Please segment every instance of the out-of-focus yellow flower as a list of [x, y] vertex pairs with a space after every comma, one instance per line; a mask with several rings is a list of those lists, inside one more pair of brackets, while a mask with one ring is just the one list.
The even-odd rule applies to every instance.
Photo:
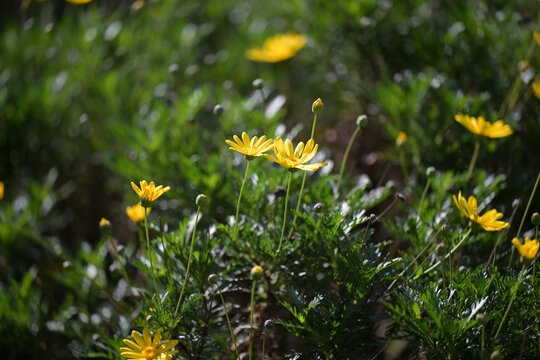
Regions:
[[4, 195], [4, 190], [5, 186], [4, 182], [0, 181], [0, 200], [3, 199]]
[[121, 355], [122, 356], [128, 359], [147, 360], [167, 360], [172, 358], [172, 355], [179, 351], [175, 350], [169, 351], [178, 344], [178, 340], [164, 340], [161, 346], [163, 328], [159, 328], [152, 339], [149, 329], [145, 328], [142, 335], [136, 331], [132, 331], [132, 334], [134, 341], [127, 339], [122, 340], [129, 347], [120, 347]]
[[271, 139], [266, 140], [266, 135], [259, 138], [256, 136], [250, 139], [247, 133], [243, 132], [242, 135], [242, 140], [236, 135], [233, 136], [235, 142], [229, 140], [225, 140], [226, 143], [231, 146], [229, 149], [239, 152], [245, 155], [247, 160], [251, 160], [257, 157], [263, 156], [263, 153], [273, 148], [273, 140]]
[[534, 31], [533, 34], [533, 36], [537, 44], [540, 46], [540, 33], [539, 33], [536, 31]]
[[65, 0], [67, 1], [74, 4], [85, 4], [90, 2], [94, 0]]
[[540, 99], [540, 81], [535, 81], [531, 84], [533, 91], [533, 92], [536, 98]]
[[264, 156], [268, 159], [282, 165], [287, 169], [292, 171], [299, 169], [309, 171], [315, 171], [328, 164], [326, 162], [311, 164], [304, 164], [311, 160], [315, 155], [319, 146], [314, 144], [314, 140], [310, 139], [305, 145], [302, 141], [293, 150], [293, 145], [288, 138], [284, 143], [280, 136], [274, 142], [274, 152], [275, 156], [265, 154]]
[[480, 116], [478, 118], [474, 117], [470, 117], [469, 115], [457, 114], [455, 116], [455, 120], [467, 128], [468, 130], [477, 135], [492, 138], [500, 138], [508, 136], [512, 134], [512, 130], [510, 126], [506, 124], [501, 120], [496, 121], [493, 124], [485, 120], [484, 117]]
[[110, 221], [103, 217], [102, 217], [99, 224], [100, 228], [102, 228], [106, 226], [110, 226], [111, 225]]
[[408, 136], [402, 131], [400, 131], [396, 139], [396, 145], [399, 146], [400, 146], [407, 142], [408, 138]]
[[163, 188], [163, 184], [156, 187], [153, 181], [149, 184], [144, 180], [140, 182], [140, 189], [134, 182], [130, 182], [133, 189], [137, 194], [140, 198], [142, 207], [148, 207], [158, 198], [163, 194], [171, 189], [170, 186]]
[[470, 196], [467, 201], [461, 194], [460, 190], [457, 198], [453, 194], [453, 199], [458, 209], [468, 218], [473, 221], [477, 223], [483, 228], [488, 231], [499, 231], [504, 229], [510, 227], [510, 224], [503, 221], [498, 221], [503, 217], [503, 213], [499, 213], [494, 209], [488, 211], [483, 215], [479, 216], [477, 206], [477, 200], [474, 196]]
[[131, 6], [131, 10], [136, 11], [140, 10], [141, 8], [145, 6], [145, 1], [143, 0], [137, 0], [133, 2]]
[[525, 258], [530, 260], [534, 259], [540, 247], [540, 243], [536, 240], [532, 240], [528, 237], [526, 237], [525, 240], [524, 244], [520, 244], [522, 243], [516, 238], [513, 239], [512, 242], [514, 244], [521, 256]]
[[259, 62], [263, 62], [274, 63], [283, 61], [293, 57], [304, 47], [307, 40], [306, 36], [301, 34], [280, 34], [267, 39], [261, 48], [251, 48], [246, 51], [245, 55], [248, 59]]
[[[145, 209], [140, 203], [134, 204], [136, 205], [126, 207], [126, 213], [131, 220], [136, 223], [144, 221]], [[149, 214], [152, 208], [148, 207], [148, 210], [147, 214]]]

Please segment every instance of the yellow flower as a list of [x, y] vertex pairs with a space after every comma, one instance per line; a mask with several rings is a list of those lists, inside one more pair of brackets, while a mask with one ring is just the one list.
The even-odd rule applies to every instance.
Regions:
[[67, 1], [74, 4], [85, 4], [90, 2], [93, 0], [65, 0]]
[[540, 247], [540, 243], [536, 240], [532, 240], [528, 237], [525, 238], [525, 243], [521, 244], [518, 238], [513, 238], [512, 242], [515, 246], [522, 257], [523, 257], [530, 260], [534, 259]]
[[178, 340], [166, 340], [160, 345], [162, 338], [162, 334], [163, 328], [158, 329], [154, 336], [153, 341], [149, 329], [145, 328], [142, 335], [136, 331], [132, 331], [132, 335], [135, 341], [124, 339], [123, 342], [129, 347], [120, 347], [121, 355], [122, 356], [128, 359], [147, 360], [170, 360], [173, 354], [177, 353], [178, 350], [168, 351], [178, 344]]
[[99, 224], [100, 228], [107, 226], [110, 226], [111, 225], [110, 221], [103, 217], [102, 217]]
[[[126, 207], [126, 213], [131, 220], [136, 223], [140, 222], [144, 220], [145, 210], [145, 209], [140, 203], [134, 204], [136, 205]], [[148, 207], [148, 211], [147, 214], [149, 214], [152, 208]]]
[[540, 99], [540, 82], [538, 81], [533, 81], [531, 87], [532, 85], [533, 92], [536, 98]]
[[261, 48], [252, 48], [246, 51], [245, 55], [248, 59], [259, 62], [263, 62], [274, 63], [286, 60], [295, 56], [298, 51], [303, 48], [307, 40], [306, 36], [301, 34], [280, 34], [267, 39]]
[[540, 34], [536, 31], [534, 31], [533, 34], [533, 36], [537, 44], [540, 45]]
[[268, 159], [280, 164], [289, 170], [294, 170], [299, 169], [309, 171], [315, 171], [328, 164], [326, 162], [311, 164], [304, 164], [312, 159], [315, 155], [319, 145], [315, 145], [313, 139], [311, 139], [306, 143], [305, 148], [303, 142], [299, 143], [294, 150], [291, 142], [288, 138], [284, 143], [280, 136], [274, 141], [274, 152], [275, 156], [265, 154], [264, 156]]
[[149, 184], [144, 180], [140, 182], [140, 188], [133, 182], [131, 182], [132, 187], [135, 192], [139, 195], [141, 202], [142, 207], [149, 207], [153, 201], [154, 201], [158, 198], [163, 194], [171, 189], [170, 186], [163, 188], [163, 184], [156, 187], [153, 181]]
[[396, 139], [396, 145], [399, 146], [400, 146], [407, 142], [408, 138], [408, 136], [402, 131], [400, 131]]
[[256, 136], [250, 139], [248, 135], [244, 131], [242, 134], [242, 140], [236, 135], [233, 136], [235, 142], [229, 140], [225, 140], [226, 143], [231, 146], [229, 149], [239, 152], [245, 155], [247, 160], [251, 160], [255, 157], [259, 157], [264, 155], [263, 153], [273, 148], [273, 140], [271, 139], [266, 140], [266, 136], [262, 136], [260, 139]]
[[510, 227], [510, 224], [503, 221], [497, 221], [503, 217], [503, 213], [499, 213], [494, 209], [488, 211], [483, 215], [479, 216], [477, 208], [477, 200], [474, 196], [470, 196], [467, 201], [461, 194], [460, 190], [457, 199], [454, 194], [453, 199], [458, 209], [468, 218], [473, 221], [477, 223], [483, 228], [488, 231], [499, 231], [506, 228]]
[[480, 116], [477, 118], [466, 115], [460, 114], [455, 115], [455, 120], [464, 126], [470, 131], [474, 134], [491, 138], [499, 138], [508, 136], [512, 134], [512, 130], [508, 124], [504, 124], [502, 120], [499, 120], [493, 123], [493, 124], [485, 120], [484, 117]]
[[0, 200], [3, 199], [4, 195], [4, 189], [5, 187], [4, 182], [0, 181]]

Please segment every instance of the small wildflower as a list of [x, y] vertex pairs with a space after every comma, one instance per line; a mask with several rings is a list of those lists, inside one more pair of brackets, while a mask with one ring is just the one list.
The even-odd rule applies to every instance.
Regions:
[[396, 144], [397, 146], [401, 146], [408, 141], [408, 136], [402, 131], [400, 131], [396, 139]]
[[539, 33], [536, 31], [534, 31], [533, 34], [533, 36], [538, 46], [539, 45], [540, 47], [540, 33]]
[[[126, 207], [126, 213], [131, 220], [135, 223], [141, 222], [144, 221], [145, 209], [140, 203], [134, 204], [136, 205]], [[148, 207], [147, 210], [147, 214], [149, 214], [152, 208]]]
[[529, 260], [530, 260], [534, 259], [540, 247], [540, 243], [536, 240], [532, 240], [528, 237], [526, 237], [525, 240], [524, 244], [521, 244], [517, 237], [512, 240], [512, 244], [514, 244], [521, 256]]
[[199, 208], [200, 207], [207, 203], [207, 196], [203, 194], [199, 194], [196, 198], [196, 204]]
[[166, 340], [160, 345], [162, 341], [162, 334], [163, 328], [159, 328], [155, 334], [153, 339], [153, 341], [149, 330], [145, 328], [142, 335], [137, 331], [133, 331], [132, 334], [134, 341], [127, 339], [122, 340], [129, 347], [120, 347], [121, 355], [122, 356], [128, 359], [147, 360], [167, 360], [172, 358], [172, 355], [178, 352], [177, 350], [169, 350], [178, 344], [178, 340]]
[[356, 123], [358, 127], [365, 128], [367, 126], [368, 122], [367, 116], [362, 114], [363, 115], [359, 115], [356, 120]]
[[250, 275], [253, 280], [257, 280], [261, 279], [263, 275], [263, 271], [262, 267], [257, 265], [252, 268], [250, 272]]
[[139, 195], [142, 206], [146, 208], [150, 206], [152, 202], [153, 202], [163, 194], [171, 189], [170, 186], [163, 188], [163, 184], [156, 187], [153, 181], [148, 184], [145, 179], [140, 182], [140, 188], [133, 182], [131, 182], [132, 187], [135, 192]]
[[304, 47], [307, 40], [306, 36], [301, 34], [281, 34], [267, 39], [261, 48], [252, 48], [246, 51], [245, 56], [252, 61], [274, 63], [283, 61], [293, 57]]
[[312, 138], [306, 144], [304, 148], [304, 142], [300, 142], [293, 150], [293, 145], [288, 138], [284, 143], [280, 136], [274, 141], [274, 152], [275, 156], [267, 155], [263, 155], [268, 159], [282, 165], [287, 169], [291, 171], [299, 169], [307, 171], [315, 171], [328, 164], [326, 162], [311, 164], [305, 164], [313, 158], [317, 151], [318, 147]]
[[540, 81], [533, 81], [531, 85], [534, 94], [537, 99], [540, 99]]
[[100, 228], [107, 227], [107, 226], [111, 226], [111, 225], [110, 221], [103, 217], [102, 217], [99, 224]]
[[247, 133], [243, 132], [242, 135], [242, 140], [236, 135], [233, 136], [235, 142], [228, 140], [224, 140], [230, 147], [229, 149], [239, 152], [245, 155], [247, 160], [251, 160], [257, 157], [264, 156], [263, 153], [273, 148], [273, 140], [271, 139], [266, 140], [266, 135], [259, 138], [256, 136], [250, 139]]
[[321, 99], [319, 98], [313, 102], [312, 107], [312, 113], [316, 114], [320, 114], [323, 111], [324, 105]]
[[224, 110], [223, 106], [219, 104], [218, 104], [214, 106], [213, 110], [213, 114], [218, 117], [219, 117], [223, 114]]
[[470, 117], [469, 115], [457, 114], [455, 116], [455, 120], [464, 126], [470, 131], [476, 135], [483, 136], [491, 138], [500, 138], [508, 136], [512, 134], [512, 130], [510, 126], [506, 124], [501, 120], [491, 123], [485, 120], [483, 116], [475, 117]]
[[479, 216], [477, 209], [477, 200], [474, 196], [470, 196], [467, 201], [461, 194], [460, 190], [457, 199], [454, 194], [453, 199], [458, 209], [468, 218], [473, 221], [477, 223], [483, 228], [488, 231], [499, 231], [504, 229], [510, 227], [510, 224], [503, 221], [498, 221], [503, 217], [503, 213], [499, 213], [494, 209], [490, 210], [483, 214], [484, 215]]
[[151, 312], [155, 312], [156, 311], [154, 307], [149, 307], [149, 311]]

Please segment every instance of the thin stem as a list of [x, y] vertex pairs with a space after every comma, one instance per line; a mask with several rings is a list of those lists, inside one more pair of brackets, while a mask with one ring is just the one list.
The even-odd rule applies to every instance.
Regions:
[[283, 219], [283, 222], [281, 235], [278, 247], [277, 253], [279, 253], [280, 252], [284, 235], [286, 223], [287, 213], [288, 203], [290, 188], [292, 176], [292, 172], [289, 172], [289, 178], [287, 188], [285, 204]]
[[250, 323], [250, 329], [249, 348], [249, 352], [248, 352], [250, 360], [252, 359], [253, 352], [252, 348], [253, 342], [253, 326], [254, 306], [254, 298], [256, 287], [256, 280], [253, 280], [253, 283], [251, 291], [251, 302]]
[[340, 186], [343, 176], [345, 168], [346, 163], [353, 143], [356, 137], [360, 130], [360, 126], [357, 126], [357, 127], [350, 139], [345, 152], [342, 162], [339, 176], [336, 189], [338, 195], [339, 197], [339, 190]]
[[198, 206], [196, 217], [191, 239], [190, 251], [189, 255], [188, 264], [184, 281], [178, 301], [176, 307], [173, 317], [176, 317], [177, 314], [180, 306], [189, 274], [191, 264], [192, 254], [193, 254], [194, 240], [196, 232], [197, 225], [200, 212], [200, 206]]
[[131, 293], [132, 294], [134, 294], [133, 291], [127, 272], [122, 262], [121, 261], [120, 256], [118, 252], [117, 248], [111, 236], [109, 235], [108, 237], [115, 254], [118, 262], [119, 262], [122, 271]]
[[[539, 172], [534, 186], [532, 191], [528, 202], [524, 213], [516, 236], [518, 239], [520, 234], [526, 217], [533, 199], [539, 183], [540, 181], [540, 172]], [[513, 256], [516, 247], [512, 247], [512, 250], [509, 263], [509, 267], [511, 265]]]
[[246, 170], [238, 198], [237, 205], [235, 221], [235, 225], [234, 232], [235, 241], [238, 241], [238, 225], [239, 209], [242, 195], [243, 191], [248, 175], [250, 160], [247, 160]]
[[477, 140], [476, 139], [473, 155], [466, 174], [466, 179], [469, 180], [471, 176], [475, 166], [478, 156], [480, 145], [479, 141]]
[[494, 342], [497, 339], [500, 332], [504, 323], [515, 298], [517, 293], [517, 290], [519, 286], [523, 280], [525, 273], [525, 264], [523, 264], [518, 281], [517, 281], [512, 290], [512, 296], [502, 319], [500, 323], [496, 333], [493, 339]]
[[151, 249], [149, 236], [147, 218], [148, 209], [149, 208], [145, 207], [144, 215], [145, 229], [147, 242], [148, 254], [151, 266], [152, 274], [157, 296], [159, 307], [161, 311], [162, 307], [160, 296], [160, 293], [155, 273], [155, 271]]
[[[303, 177], [300, 191], [297, 205], [295, 214], [293, 220], [292, 227], [288, 236], [288, 238], [290, 238], [292, 234], [292, 232], [296, 223], [297, 217], [300, 210], [301, 203], [307, 175], [307, 171], [304, 171], [304, 173]], [[314, 133], [316, 125], [317, 119], [317, 115], [315, 112], [312, 128], [311, 135], [311, 139], [315, 138], [314, 137]]]
[[223, 306], [226, 318], [230, 332], [235, 349], [236, 355], [238, 360], [240, 360], [239, 352], [238, 349], [234, 334], [232, 328], [228, 314], [225, 302], [222, 293], [220, 289], [219, 284], [216, 284], [219, 293]]
[[414, 280], [418, 279], [421, 276], [430, 272], [436, 268], [441, 265], [442, 261], [444, 261], [450, 257], [465, 241], [468, 237], [471, 231], [470, 227], [469, 229], [465, 234], [458, 244], [455, 245], [453, 249], [451, 249], [449, 253], [447, 253], [443, 259], [439, 261], [429, 268], [424, 272], [414, 277]]
[[266, 114], [266, 99], [263, 88], [260, 88], [259, 91], [261, 95], [262, 100], [261, 105], [262, 103], [262, 110], [263, 114]]
[[404, 152], [400, 149], [399, 151], [400, 163], [405, 180], [406, 182], [408, 178], [408, 173], [405, 162]]
[[428, 178], [428, 179], [425, 186], [419, 203], [418, 212], [418, 217], [421, 218], [421, 216], [423, 208], [423, 203], [431, 182], [431, 178]]
[[481, 334], [481, 357], [483, 357], [485, 346], [485, 324], [482, 325]]
[[264, 360], [265, 352], [266, 335], [267, 328], [265, 325], [264, 330], [263, 339], [262, 356], [262, 360]]
[[317, 241], [318, 235], [321, 219], [323, 217], [319, 217], [319, 218], [316, 225], [315, 234], [315, 242]]

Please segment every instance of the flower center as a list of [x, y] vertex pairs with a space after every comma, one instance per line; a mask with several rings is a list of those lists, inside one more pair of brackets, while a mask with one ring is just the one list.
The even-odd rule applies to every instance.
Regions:
[[155, 358], [157, 354], [157, 351], [155, 347], [151, 346], [149, 346], [142, 350], [141, 355], [145, 358], [150, 360]]

